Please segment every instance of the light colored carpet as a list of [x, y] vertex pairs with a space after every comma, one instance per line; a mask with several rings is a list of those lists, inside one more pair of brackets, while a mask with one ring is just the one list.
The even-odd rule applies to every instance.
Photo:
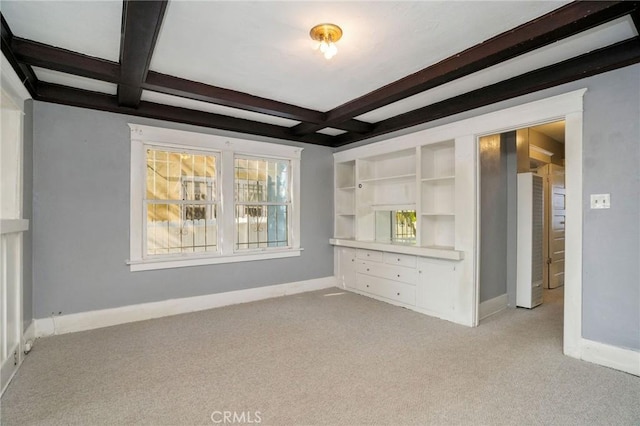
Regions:
[[[2, 400], [2, 425], [60, 424], [94, 425], [109, 424], [212, 424], [211, 412], [234, 411], [245, 420], [277, 425], [298, 424], [415, 424], [426, 425], [479, 424], [640, 425], [640, 378], [563, 356], [561, 352], [562, 317], [561, 289], [546, 293], [547, 303], [533, 310], [510, 309], [485, 320], [477, 329], [463, 327], [337, 289], [332, 289], [38, 340]], [[213, 416], [220, 423], [223, 414]]]

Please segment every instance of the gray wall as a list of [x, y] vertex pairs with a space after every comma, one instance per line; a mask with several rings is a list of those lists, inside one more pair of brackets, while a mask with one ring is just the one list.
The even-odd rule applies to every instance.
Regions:
[[34, 102], [33, 254], [33, 278], [34, 316], [38, 318], [49, 317], [53, 312], [66, 314], [169, 299], [209, 294], [324, 277], [333, 275], [333, 252], [329, 242], [332, 233], [333, 167], [332, 151], [328, 148], [303, 144], [301, 172], [301, 244], [304, 249], [301, 257], [130, 273], [125, 261], [129, 258], [129, 214], [130, 134], [127, 122], [218, 134], [223, 132], [78, 108]]
[[30, 229], [23, 234], [23, 326], [26, 331], [33, 319], [33, 293], [32, 270], [32, 227], [33, 229], [32, 214], [33, 184], [33, 100], [27, 100], [24, 105], [23, 127], [23, 218], [30, 220]]
[[[396, 133], [393, 136], [430, 128], [579, 89], [588, 88], [584, 99], [583, 156], [583, 337], [596, 341], [640, 351], [640, 114], [640, 63], [624, 68], [502, 102], [439, 120]], [[589, 194], [611, 193], [612, 208], [608, 210], [589, 210]], [[342, 148], [347, 149], [360, 144], [353, 144]], [[381, 140], [380, 136], [369, 141]]]
[[516, 243], [517, 189], [515, 131], [499, 135], [480, 138], [480, 279], [480, 302], [484, 302], [507, 293], [510, 306], [515, 306], [516, 263], [515, 250]]
[[[584, 114], [583, 199], [583, 337], [617, 346], [640, 350], [640, 64], [589, 80]], [[589, 195], [611, 193], [611, 210], [590, 210], [589, 205]]]
[[480, 266], [480, 303], [507, 293], [507, 225], [507, 170], [506, 145], [502, 143], [499, 135], [480, 138]]

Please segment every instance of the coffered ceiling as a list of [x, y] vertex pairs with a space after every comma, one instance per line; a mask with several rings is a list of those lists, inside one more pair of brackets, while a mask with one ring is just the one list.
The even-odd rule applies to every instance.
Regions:
[[[79, 2], [2, 0], [2, 50], [37, 100], [155, 118], [244, 133], [336, 147], [382, 135], [520, 95], [640, 62], [638, 2], [473, 1], [371, 2], [348, 2], [104, 1]], [[332, 22], [342, 27], [344, 34], [335, 57], [326, 61], [308, 35], [310, 27], [322, 22]]]

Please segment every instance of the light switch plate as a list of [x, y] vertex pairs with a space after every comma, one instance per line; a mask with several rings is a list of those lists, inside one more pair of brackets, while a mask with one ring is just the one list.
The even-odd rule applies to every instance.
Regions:
[[610, 194], [591, 194], [590, 199], [590, 205], [591, 209], [610, 209]]

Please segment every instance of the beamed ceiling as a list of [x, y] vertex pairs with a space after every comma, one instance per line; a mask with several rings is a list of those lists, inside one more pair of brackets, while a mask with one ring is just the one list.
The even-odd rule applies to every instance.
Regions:
[[[132, 1], [116, 2], [1, 1], [2, 24], [2, 51], [35, 100], [191, 124], [246, 134], [338, 147], [397, 131], [515, 97], [640, 62], [640, 2], [628, 1], [547, 2], [533, 1], [493, 2], [205, 2]], [[313, 25], [328, 21], [339, 24], [344, 31], [337, 56], [327, 62], [315, 49], [307, 33]]]

